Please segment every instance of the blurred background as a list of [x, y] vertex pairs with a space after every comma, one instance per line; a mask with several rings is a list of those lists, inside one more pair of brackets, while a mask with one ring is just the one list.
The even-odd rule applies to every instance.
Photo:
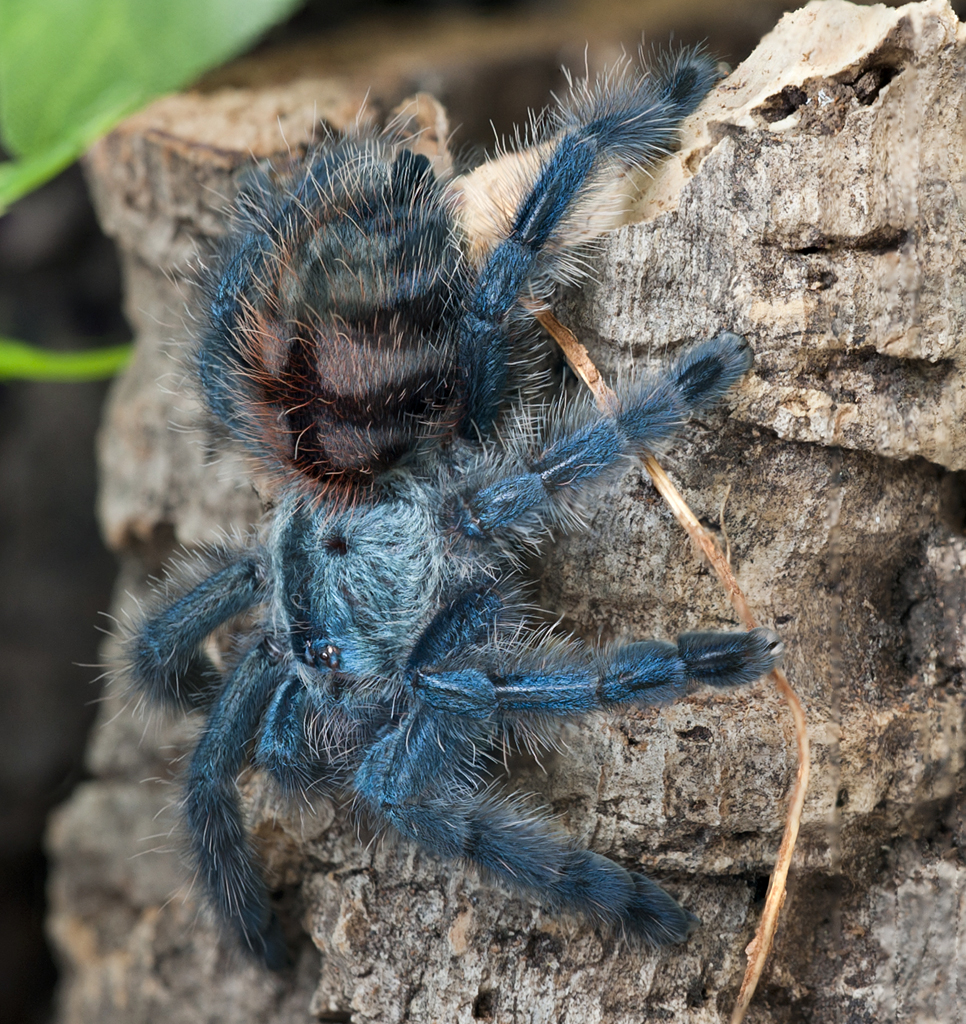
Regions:
[[[100, 541], [95, 516], [95, 433], [108, 383], [42, 383], [15, 381], [0, 384], [0, 631], [0, 1021], [48, 1021], [57, 971], [43, 936], [45, 867], [42, 843], [46, 815], [84, 777], [83, 750], [98, 698], [98, 629], [110, 626], [101, 613], [110, 606], [115, 563]], [[326, 50], [377, 66], [398, 32], [434, 34], [444, 24], [440, 46], [466, 47], [483, 26], [496, 25], [511, 38], [517, 29], [523, 44], [487, 65], [483, 79], [444, 73], [426, 84], [449, 108], [457, 151], [481, 153], [492, 146], [495, 131], [506, 132], [561, 84], [560, 64], [580, 65], [586, 44], [616, 55], [622, 45], [633, 53], [643, 35], [652, 44], [704, 44], [732, 67], [744, 59], [784, 11], [801, 5], [773, 0], [597, 0], [592, 4], [559, 0], [355, 0], [309, 0], [291, 19], [264, 35], [255, 52], [326, 38]], [[130, 336], [121, 311], [121, 280], [113, 248], [96, 223], [80, 168], [76, 164], [19, 202], [0, 221], [0, 334], [54, 350], [76, 350], [126, 341]], [[212, 74], [210, 81], [231, 81], [245, 62]], [[357, 57], [360, 40], [371, 40], [371, 56]]]

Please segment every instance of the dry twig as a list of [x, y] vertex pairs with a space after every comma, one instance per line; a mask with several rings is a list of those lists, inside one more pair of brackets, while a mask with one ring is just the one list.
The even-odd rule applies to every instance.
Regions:
[[[764, 908], [756, 935], [746, 950], [749, 960], [730, 1024], [741, 1024], [750, 1003], [774, 940], [779, 914], [785, 898], [787, 877], [798, 834], [810, 768], [809, 745], [804, 709], [780, 668], [776, 668], [770, 675], [790, 708], [794, 721], [798, 753], [798, 767], [796, 779], [791, 795], [785, 829], [774, 868], [771, 875]], [[654, 484], [692, 540], [712, 565], [741, 621], [749, 629], [755, 628], [756, 623], [727, 561], [711, 535], [701, 525], [653, 455], [644, 457], [644, 465]], [[615, 394], [604, 382], [584, 347], [572, 332], [562, 324], [548, 310], [534, 309], [534, 315], [560, 346], [570, 366], [591, 390], [601, 408], [609, 408], [615, 400]]]

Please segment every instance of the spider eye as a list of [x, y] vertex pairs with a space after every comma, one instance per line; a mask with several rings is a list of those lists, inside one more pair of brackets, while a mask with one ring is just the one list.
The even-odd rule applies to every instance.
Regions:
[[306, 641], [304, 649], [304, 659], [309, 666], [320, 663], [333, 670], [338, 669], [341, 664], [341, 649], [337, 646], [316, 640], [317, 641]]
[[341, 663], [341, 650], [335, 646], [330, 644], [324, 646], [319, 655], [319, 659], [324, 664], [331, 669], [337, 669]]

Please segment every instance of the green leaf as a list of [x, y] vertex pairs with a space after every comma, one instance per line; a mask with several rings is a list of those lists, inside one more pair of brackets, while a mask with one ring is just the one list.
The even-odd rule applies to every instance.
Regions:
[[138, 100], [121, 95], [105, 94], [103, 111], [65, 133], [63, 138], [36, 155], [0, 163], [0, 214], [4, 213], [11, 203], [43, 184], [72, 163], [101, 135], [138, 107]]
[[24, 380], [62, 382], [72, 382], [105, 379], [113, 376], [125, 367], [130, 359], [133, 349], [132, 344], [127, 344], [80, 351], [54, 351], [41, 349], [22, 342], [0, 338], [0, 380]]
[[5, 171], [6, 192], [0, 192], [0, 202], [17, 194], [16, 182], [36, 181], [41, 173], [56, 173], [119, 120], [153, 98], [186, 85], [202, 73], [245, 49], [266, 29], [300, 5], [301, 0], [1, 0], [0, 5], [0, 135], [7, 150], [20, 159], [18, 167]]

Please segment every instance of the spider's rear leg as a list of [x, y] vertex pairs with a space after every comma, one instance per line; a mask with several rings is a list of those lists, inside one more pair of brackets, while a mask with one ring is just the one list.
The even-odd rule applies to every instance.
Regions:
[[266, 890], [252, 853], [239, 808], [236, 777], [244, 761], [246, 751], [274, 691], [284, 685], [287, 667], [280, 662], [272, 640], [264, 640], [246, 655], [228, 679], [209, 715], [205, 730], [191, 758], [185, 785], [184, 810], [191, 850], [206, 896], [223, 922], [230, 926], [247, 949], [271, 968], [280, 969], [288, 960], [279, 924], [269, 906]]
[[552, 432], [541, 455], [532, 461], [528, 472], [495, 481], [471, 493], [460, 494], [448, 507], [452, 526], [469, 537], [480, 537], [515, 525], [534, 526], [566, 515], [580, 488], [590, 485], [629, 457], [660, 449], [674, 436], [690, 414], [717, 403], [753, 365], [753, 353], [745, 338], [727, 331], [710, 340], [690, 346], [658, 374], [635, 381], [619, 394], [620, 406], [608, 416], [588, 408], [584, 423]]
[[699, 47], [684, 49], [673, 55], [657, 62], [652, 71], [656, 85], [662, 97], [682, 119], [693, 112], [721, 75], [717, 63]]
[[479, 752], [456, 717], [416, 712], [372, 748], [356, 775], [355, 786], [369, 807], [402, 834], [438, 856], [471, 861], [485, 873], [515, 889], [535, 896], [557, 912], [577, 912], [651, 946], [683, 941], [691, 934], [698, 920], [647, 877], [627, 870], [602, 855], [578, 848], [545, 819], [510, 799], [476, 793]]
[[185, 709], [207, 706], [213, 698], [221, 677], [200, 647], [215, 630], [226, 621], [252, 607], [263, 599], [264, 567], [258, 555], [246, 553], [211, 575], [170, 605], [143, 621], [127, 641], [127, 660], [133, 684], [152, 699], [164, 705]]
[[552, 281], [579, 276], [574, 259], [575, 250], [605, 228], [594, 229], [588, 210], [596, 202], [609, 202], [608, 187], [630, 169], [649, 165], [672, 150], [681, 119], [692, 112], [719, 76], [715, 63], [699, 51], [685, 51], [658, 75], [614, 75], [595, 84], [578, 83], [555, 117], [557, 133], [544, 142], [550, 152], [521, 197], [503, 238], [490, 252], [480, 270], [469, 299], [461, 327], [459, 359], [466, 375], [467, 404], [461, 428], [464, 437], [489, 432], [496, 418], [507, 381], [508, 322], [524, 292], [545, 295]]

